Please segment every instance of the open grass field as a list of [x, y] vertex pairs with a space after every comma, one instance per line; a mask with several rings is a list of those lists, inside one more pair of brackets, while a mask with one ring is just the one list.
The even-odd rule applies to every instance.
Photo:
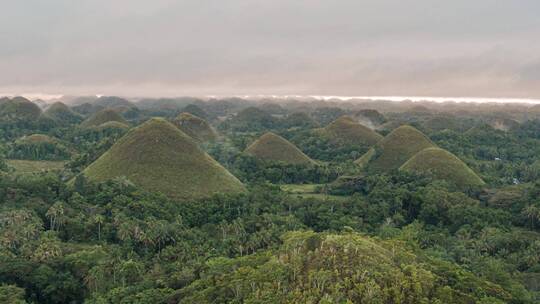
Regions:
[[66, 161], [45, 161], [23, 160], [6, 160], [9, 166], [15, 169], [15, 172], [22, 173], [30, 173], [51, 170], [62, 170]]

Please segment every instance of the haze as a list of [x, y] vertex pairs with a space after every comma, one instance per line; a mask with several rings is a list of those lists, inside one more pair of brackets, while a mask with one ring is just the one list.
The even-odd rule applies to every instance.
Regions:
[[0, 20], [0, 93], [15, 94], [92, 94], [144, 96], [219, 95], [254, 95], [431, 96], [496, 97], [539, 99], [540, 95], [540, 2], [536, 0], [508, 1], [483, 0], [433, 1], [424, 0], [404, 1], [366, 1], [350, 0], [334, 1], [234, 0], [226, 1], [118, 0], [114, 1], [94, 0], [27, 0], [2, 3], [3, 16]]

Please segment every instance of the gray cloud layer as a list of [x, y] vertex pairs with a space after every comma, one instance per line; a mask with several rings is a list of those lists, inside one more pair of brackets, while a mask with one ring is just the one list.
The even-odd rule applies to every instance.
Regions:
[[3, 15], [0, 19], [0, 92], [40, 92], [82, 94], [95, 93], [133, 95], [285, 94], [346, 95], [404, 95], [540, 97], [540, 0], [456, 0], [450, 1], [404, 0], [297, 0], [213, 0], [174, 1], [170, 0], [38, 0], [10, 1], [2, 4]]

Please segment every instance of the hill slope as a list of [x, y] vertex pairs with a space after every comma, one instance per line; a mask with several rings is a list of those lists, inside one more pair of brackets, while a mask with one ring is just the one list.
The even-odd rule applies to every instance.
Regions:
[[390, 133], [380, 141], [360, 158], [354, 162], [363, 167], [364, 170], [374, 172], [386, 172], [397, 169], [418, 152], [424, 149], [436, 146], [425, 135], [416, 129], [410, 126], [401, 126]]
[[417, 172], [431, 175], [435, 178], [447, 181], [460, 189], [465, 189], [476, 186], [480, 186], [484, 184], [481, 178], [475, 173], [462, 161], [453, 154], [441, 148], [432, 147], [423, 150], [417, 153], [403, 165], [400, 168], [400, 170]]
[[243, 192], [245, 188], [239, 180], [198, 147], [196, 142], [173, 125], [163, 119], [153, 118], [138, 127], [132, 129], [98, 159], [83, 171], [84, 175], [93, 181], [103, 181], [115, 177], [124, 176], [141, 187], [149, 191], [159, 191], [174, 199], [196, 199], [210, 196], [217, 193], [234, 193]]
[[56, 102], [51, 105], [45, 110], [44, 114], [52, 118], [58, 122], [63, 123], [78, 123], [82, 120], [82, 116], [72, 110], [66, 105], [61, 102]]
[[337, 119], [321, 130], [323, 135], [326, 136], [335, 141], [343, 143], [365, 145], [370, 146], [375, 144], [383, 138], [381, 135], [355, 121], [351, 118], [346, 116], [342, 116]]
[[22, 97], [15, 97], [11, 99], [4, 98], [0, 105], [0, 122], [28, 122], [28, 123], [36, 121], [40, 116], [42, 112], [38, 106], [27, 99]]
[[80, 124], [81, 128], [86, 128], [98, 126], [107, 122], [116, 121], [127, 125], [128, 123], [124, 118], [113, 109], [107, 108], [94, 114]]
[[180, 114], [173, 120], [173, 124], [179, 128], [183, 132], [195, 139], [202, 142], [215, 140], [217, 138], [217, 134], [211, 126], [205, 120], [194, 115], [186, 112]]
[[314, 164], [316, 163], [294, 145], [285, 139], [271, 132], [267, 132], [249, 146], [245, 151], [247, 153], [265, 161], [277, 161], [292, 164]]
[[[181, 291], [180, 296], [185, 303], [216, 303], [216, 298], [221, 303], [404, 303], [511, 303], [514, 299], [500, 286], [493, 283], [453, 264], [438, 259], [428, 258], [412, 251], [401, 243], [377, 240], [355, 233], [332, 234], [298, 231], [286, 233], [282, 236], [283, 244], [275, 250], [267, 250], [259, 254], [233, 258], [216, 258], [208, 261], [199, 278]], [[486, 295], [490, 301], [479, 301]], [[236, 294], [230, 290], [239, 290]]]
[[269, 114], [255, 107], [249, 107], [237, 113], [234, 117], [222, 123], [221, 127], [225, 129], [229, 129], [242, 132], [249, 131], [258, 131], [267, 129], [271, 129], [275, 127], [277, 123], [277, 119], [273, 117]]

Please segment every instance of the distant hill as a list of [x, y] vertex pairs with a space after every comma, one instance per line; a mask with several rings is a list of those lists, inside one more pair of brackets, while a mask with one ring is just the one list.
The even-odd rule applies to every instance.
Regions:
[[97, 126], [93, 127], [96, 130], [101, 131], [105, 130], [112, 129], [126, 130], [130, 128], [130, 126], [124, 123], [117, 121], [109, 121], [107, 122], [106, 122]]
[[416, 129], [410, 126], [401, 126], [393, 131], [381, 140], [360, 158], [354, 162], [367, 171], [374, 172], [386, 172], [397, 169], [418, 152], [424, 149], [436, 146], [425, 135]]
[[465, 189], [484, 185], [484, 183], [480, 177], [469, 168], [466, 164], [453, 154], [443, 149], [435, 147], [427, 148], [417, 153], [404, 164], [400, 168], [400, 170], [417, 172], [430, 175], [436, 179], [444, 180], [460, 189]]
[[128, 125], [128, 122], [119, 114], [115, 110], [107, 108], [94, 114], [81, 123], [80, 127], [84, 128], [95, 127], [107, 122], [116, 121]]
[[237, 131], [259, 131], [264, 130], [271, 129], [277, 126], [278, 120], [270, 115], [264, 111], [255, 107], [249, 107], [239, 112], [234, 116], [228, 120], [222, 123], [221, 127], [227, 129], [231, 129]]
[[195, 139], [201, 142], [209, 141], [213, 141], [217, 138], [217, 134], [213, 128], [203, 119], [189, 113], [185, 112], [180, 114], [172, 121], [174, 125], [178, 127], [182, 131], [186, 134]]
[[14, 159], [37, 160], [62, 160], [70, 157], [70, 153], [66, 146], [57, 139], [44, 134], [32, 134], [18, 139], [15, 141], [8, 152], [8, 158]]
[[308, 129], [318, 127], [318, 123], [306, 113], [302, 112], [298, 112], [287, 115], [282, 121], [282, 125], [287, 128], [301, 128]]
[[15, 97], [11, 99], [5, 98], [0, 104], [0, 122], [5, 123], [10, 123], [25, 122], [29, 123], [34, 122], [39, 118], [43, 111], [35, 104], [29, 100], [23, 97]]
[[491, 118], [488, 123], [491, 127], [497, 130], [505, 131], [505, 132], [519, 128], [519, 124], [520, 123], [515, 120], [507, 118]]
[[97, 105], [90, 103], [83, 103], [72, 107], [72, 110], [82, 115], [87, 116], [98, 112], [106, 108], [103, 106]]
[[258, 108], [267, 113], [273, 115], [281, 115], [286, 114], [287, 111], [280, 105], [276, 103], [270, 102], [266, 102], [258, 106]]
[[72, 110], [66, 105], [61, 102], [56, 102], [46, 108], [44, 114], [52, 118], [58, 122], [62, 124], [69, 124], [80, 123], [83, 119], [81, 115], [77, 113]]
[[203, 109], [201, 107], [194, 104], [190, 104], [185, 107], [182, 110], [183, 113], [189, 113], [195, 116], [206, 120], [207, 119], [209, 118], [209, 114]]
[[353, 114], [354, 119], [356, 120], [363, 125], [367, 126], [371, 129], [376, 129], [387, 121], [387, 120], [384, 115], [382, 115], [379, 111], [372, 109], [363, 109]]
[[245, 151], [245, 153], [252, 155], [259, 159], [266, 161], [281, 162], [289, 164], [314, 164], [316, 163], [294, 145], [282, 137], [271, 132], [267, 132], [249, 146]]
[[139, 126], [132, 129], [118, 141], [103, 155], [83, 171], [84, 175], [91, 180], [98, 181], [124, 176], [137, 185], [149, 191], [161, 192], [174, 199], [186, 200], [203, 198], [218, 193], [237, 193], [245, 191], [243, 184], [212, 158], [198, 147], [195, 141], [166, 120], [158, 118], [153, 118]]
[[369, 128], [357, 122], [353, 119], [347, 116], [341, 116], [324, 128], [319, 130], [319, 133], [338, 143], [353, 144], [357, 145], [372, 146], [384, 137]]
[[102, 96], [97, 99], [97, 100], [92, 103], [95, 105], [102, 106], [106, 108], [125, 107], [133, 108], [137, 108], [137, 106], [133, 103], [123, 98], [118, 97], [114, 96]]

